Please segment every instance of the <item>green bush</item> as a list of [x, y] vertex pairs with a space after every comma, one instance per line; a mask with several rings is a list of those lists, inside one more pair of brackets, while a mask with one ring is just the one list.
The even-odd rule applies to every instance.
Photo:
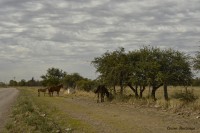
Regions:
[[192, 102], [198, 99], [198, 95], [197, 97], [193, 92], [184, 92], [186, 93], [182, 92], [176, 92], [173, 96], [172, 94], [172, 98], [178, 99], [185, 102]]

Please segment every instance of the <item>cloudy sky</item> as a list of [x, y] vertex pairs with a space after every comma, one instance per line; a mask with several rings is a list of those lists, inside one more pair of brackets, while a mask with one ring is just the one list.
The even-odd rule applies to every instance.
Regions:
[[200, 45], [200, 0], [111, 0], [0, 0], [0, 81], [6, 82], [15, 77], [18, 81], [22, 79], [30, 80], [34, 76], [36, 80], [43, 74], [45, 74], [47, 69], [51, 67], [59, 68], [69, 73], [77, 72], [84, 76], [90, 78], [95, 78], [97, 75], [94, 68], [90, 63], [94, 58], [99, 56], [108, 50], [110, 51], [115, 50], [119, 47], [123, 47], [127, 50], [134, 50], [146, 45], [156, 46], [162, 48], [173, 48], [191, 54], [198, 50], [198, 45]]

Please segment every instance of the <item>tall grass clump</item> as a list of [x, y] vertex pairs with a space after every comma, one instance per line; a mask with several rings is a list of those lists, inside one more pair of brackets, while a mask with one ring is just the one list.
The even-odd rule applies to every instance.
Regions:
[[179, 101], [188, 102], [193, 102], [197, 100], [198, 98], [199, 97], [192, 92], [194, 91], [190, 91], [186, 92], [175, 92], [172, 96], [172, 98], [177, 99], [181, 100]]

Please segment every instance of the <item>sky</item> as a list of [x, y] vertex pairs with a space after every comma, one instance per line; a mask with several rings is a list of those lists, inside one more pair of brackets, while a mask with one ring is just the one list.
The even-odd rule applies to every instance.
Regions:
[[98, 76], [91, 62], [94, 58], [100, 56], [107, 51], [111, 51], [115, 50], [119, 47], [123, 47], [128, 51], [139, 49], [143, 46], [150, 46], [162, 48], [172, 48], [192, 55], [199, 50], [200, 42], [200, 0], [111, 0], [0, 0], [0, 82], [8, 82], [11, 78], [19, 81], [22, 79], [29, 80], [33, 77], [40, 80], [40, 76], [46, 74], [47, 69], [53, 67], [61, 69], [68, 73], [72, 73], [76, 72], [85, 77], [93, 79]]

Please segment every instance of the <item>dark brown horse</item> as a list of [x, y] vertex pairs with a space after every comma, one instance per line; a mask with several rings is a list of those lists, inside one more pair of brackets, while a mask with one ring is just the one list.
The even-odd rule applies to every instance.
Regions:
[[59, 96], [60, 89], [63, 88], [63, 84], [61, 84], [59, 85], [50, 87], [48, 90], [49, 90], [49, 96], [53, 96], [53, 92], [56, 91], [57, 92], [57, 96]]
[[106, 89], [105, 85], [100, 85], [96, 88], [98, 89], [94, 92], [98, 95], [97, 104], [99, 101], [99, 97], [101, 97], [101, 102], [104, 102], [104, 96], [106, 95], [108, 99], [110, 96], [110, 92], [109, 94], [107, 87]]
[[44, 97], [46, 93], [46, 90], [47, 92], [48, 88], [41, 88], [39, 89], [38, 90], [38, 96], [40, 96], [40, 92], [44, 92]]

